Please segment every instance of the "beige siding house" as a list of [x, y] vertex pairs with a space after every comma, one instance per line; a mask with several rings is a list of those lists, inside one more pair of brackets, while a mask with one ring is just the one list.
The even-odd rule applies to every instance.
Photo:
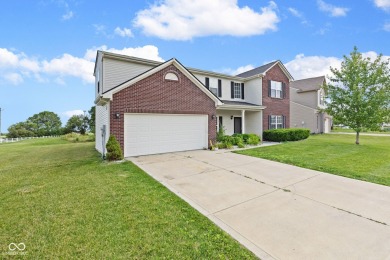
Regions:
[[309, 128], [312, 133], [330, 133], [332, 122], [332, 117], [320, 110], [325, 108], [325, 93], [322, 86], [325, 82], [325, 76], [321, 76], [319, 77], [310, 78], [299, 80], [297, 80], [290, 83], [290, 128]]

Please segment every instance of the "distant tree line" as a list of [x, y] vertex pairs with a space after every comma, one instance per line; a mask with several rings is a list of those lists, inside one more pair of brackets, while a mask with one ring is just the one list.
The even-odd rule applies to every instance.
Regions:
[[59, 116], [55, 112], [45, 111], [41, 112], [30, 117], [25, 121], [14, 124], [9, 127], [7, 136], [8, 138], [27, 137], [37, 137], [44, 136], [61, 135], [66, 134], [72, 132], [76, 132], [81, 134], [85, 134], [88, 132], [95, 133], [95, 107], [93, 106], [88, 112], [88, 114], [80, 115], [75, 115], [69, 118], [64, 128], [62, 127], [62, 123]]

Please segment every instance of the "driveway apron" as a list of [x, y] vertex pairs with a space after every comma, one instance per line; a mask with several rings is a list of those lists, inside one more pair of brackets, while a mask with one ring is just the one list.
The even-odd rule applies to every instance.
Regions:
[[383, 259], [390, 260], [390, 187], [351, 179], [257, 158], [221, 151], [212, 151], [198, 150], [127, 158], [179, 196], [223, 229], [262, 259]]

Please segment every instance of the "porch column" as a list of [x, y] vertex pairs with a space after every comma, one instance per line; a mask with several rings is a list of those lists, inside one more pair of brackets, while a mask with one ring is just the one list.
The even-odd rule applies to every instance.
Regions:
[[242, 132], [244, 135], [245, 131], [245, 110], [241, 110], [242, 125]]

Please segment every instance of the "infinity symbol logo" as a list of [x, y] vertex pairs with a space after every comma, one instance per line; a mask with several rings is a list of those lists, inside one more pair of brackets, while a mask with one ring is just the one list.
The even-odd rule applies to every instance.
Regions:
[[14, 251], [17, 249], [20, 251], [26, 250], [25, 249], [26, 247], [24, 243], [20, 243], [18, 244], [14, 243], [10, 243], [9, 246], [9, 250]]

